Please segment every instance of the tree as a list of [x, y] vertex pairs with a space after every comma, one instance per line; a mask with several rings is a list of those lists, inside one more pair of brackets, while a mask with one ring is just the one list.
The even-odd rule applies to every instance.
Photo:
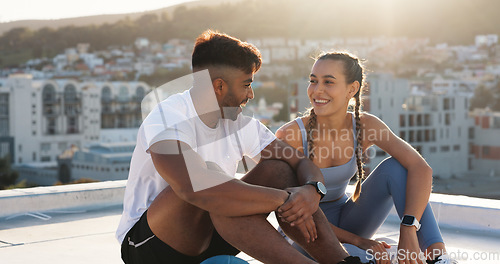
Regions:
[[470, 110], [471, 109], [472, 110], [476, 108], [483, 108], [491, 106], [494, 102], [493, 94], [491, 90], [487, 88], [483, 85], [480, 85], [475, 89], [474, 96], [471, 100]]
[[10, 161], [10, 155], [6, 155], [5, 157], [0, 159], [0, 190], [6, 189], [8, 186], [13, 185], [16, 181], [18, 177], [18, 172], [11, 170]]

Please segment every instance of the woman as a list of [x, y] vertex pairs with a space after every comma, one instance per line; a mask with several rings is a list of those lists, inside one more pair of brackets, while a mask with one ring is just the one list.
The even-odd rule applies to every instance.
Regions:
[[[393, 204], [403, 221], [400, 227], [400, 235], [397, 254], [402, 259], [404, 252], [407, 259], [412, 258], [422, 250], [430, 263], [451, 263], [433, 213], [428, 203], [432, 184], [432, 170], [423, 158], [407, 143], [392, 133], [383, 121], [372, 115], [360, 111], [364, 76], [363, 68], [357, 58], [347, 53], [326, 53], [317, 58], [311, 70], [309, 87], [307, 91], [312, 107], [307, 115], [286, 124], [276, 132], [277, 136], [292, 146], [303, 151], [322, 170], [328, 192], [320, 204], [320, 206], [330, 222], [333, 230], [341, 242], [354, 245], [368, 252], [371, 256], [378, 257], [377, 263], [388, 263], [386, 249], [390, 245], [370, 239], [384, 222]], [[380, 163], [376, 169], [365, 179], [361, 154], [372, 145], [376, 145], [392, 156]], [[345, 193], [346, 187], [351, 177], [357, 173], [358, 180], [354, 194], [349, 200]], [[354, 98], [354, 112], [348, 112], [349, 104]], [[417, 232], [418, 223], [414, 219], [421, 223], [421, 229]], [[421, 263], [412, 261], [407, 263]]]

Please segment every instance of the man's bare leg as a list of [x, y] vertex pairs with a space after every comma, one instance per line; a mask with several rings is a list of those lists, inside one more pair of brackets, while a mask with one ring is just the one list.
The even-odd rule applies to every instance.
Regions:
[[[338, 263], [348, 256], [348, 255], [331, 228], [329, 223], [326, 217], [319, 208], [313, 215], [317, 230], [318, 237], [315, 241], [307, 243], [301, 232], [296, 228], [285, 222], [278, 218], [278, 222], [286, 235], [298, 244], [312, 256], [321, 263], [327, 263], [332, 257], [337, 261], [332, 263]], [[328, 247], [326, 251], [324, 245], [336, 245]]]
[[196, 256], [204, 252], [208, 247], [211, 240], [214, 227], [207, 212], [186, 202], [177, 196], [171, 188], [167, 186], [155, 199], [149, 208], [147, 214], [147, 218], [150, 229], [158, 238], [180, 253], [191, 256]]
[[258, 215], [239, 217], [228, 217], [218, 216], [211, 214], [212, 220], [219, 234], [229, 243], [240, 250], [266, 264], [282, 263], [299, 264], [316, 263], [303, 255], [290, 245], [274, 228], [266, 219], [267, 215]]
[[[266, 221], [266, 215], [261, 215], [241, 217], [224, 217], [211, 214], [211, 218], [218, 232], [224, 239], [237, 248], [254, 257], [266, 263], [314, 263], [290, 246], [272, 226]], [[307, 244], [298, 229], [285, 224], [281, 223], [287, 232], [316, 259], [321, 263], [338, 263], [348, 256], [347, 252], [344, 250], [330, 227], [326, 218], [320, 209], [313, 215], [318, 233], [318, 241]], [[285, 162], [271, 160], [273, 161], [265, 161], [260, 163], [242, 179], [248, 183], [282, 189], [289, 187], [297, 186], [296, 178], [291, 168]]]

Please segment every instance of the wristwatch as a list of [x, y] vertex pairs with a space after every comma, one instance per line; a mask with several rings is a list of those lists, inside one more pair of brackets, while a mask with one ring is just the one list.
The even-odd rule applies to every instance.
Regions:
[[306, 185], [311, 185], [315, 187], [318, 194], [320, 194], [321, 198], [321, 199], [327, 194], [327, 190], [325, 186], [322, 182], [313, 181], [309, 181], [304, 184]]
[[416, 227], [416, 231], [420, 231], [419, 230], [421, 226], [421, 225], [415, 217], [416, 216], [408, 215], [404, 215], [401, 221], [401, 224], [407, 226], [414, 226]]

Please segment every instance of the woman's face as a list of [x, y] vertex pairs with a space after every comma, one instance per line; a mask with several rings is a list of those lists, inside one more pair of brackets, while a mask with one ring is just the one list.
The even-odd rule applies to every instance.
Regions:
[[352, 93], [352, 84], [347, 84], [344, 72], [344, 63], [338, 60], [324, 59], [316, 61], [312, 68], [310, 76], [310, 83], [307, 90], [308, 96], [316, 114], [321, 116], [334, 114], [339, 111], [347, 111], [348, 104], [354, 93]]

